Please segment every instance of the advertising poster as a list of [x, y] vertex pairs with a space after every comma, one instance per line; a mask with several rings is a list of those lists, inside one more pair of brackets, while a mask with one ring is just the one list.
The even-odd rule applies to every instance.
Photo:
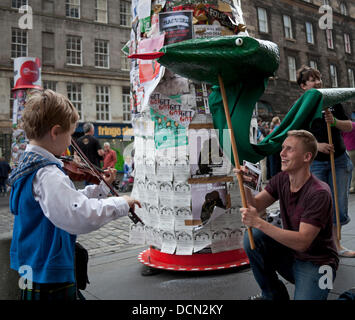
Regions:
[[193, 219], [201, 219], [202, 223], [204, 223], [208, 221], [216, 206], [222, 209], [226, 209], [226, 195], [227, 197], [226, 183], [209, 183], [205, 184], [191, 184], [192, 211]]
[[189, 137], [190, 162], [191, 176], [192, 178], [228, 175], [231, 169], [230, 161], [225, 157], [221, 149], [220, 150], [218, 139], [215, 130], [203, 129], [196, 130], [191, 128], [188, 133]]
[[193, 11], [173, 11], [169, 12], [159, 13], [159, 30], [161, 33], [165, 33], [165, 45], [174, 43], [190, 39], [192, 39], [193, 35], [193, 23], [192, 25]]
[[[154, 90], [160, 81], [164, 74], [165, 68], [159, 64], [156, 60], [146, 60], [138, 59], [139, 84], [137, 84], [136, 78], [135, 74], [131, 72], [131, 80], [134, 84], [135, 98], [137, 106], [137, 109], [139, 112], [147, 109], [150, 95]], [[155, 37], [142, 40], [138, 43], [137, 53], [143, 53], [154, 52], [159, 51], [164, 44], [164, 34]]]
[[149, 102], [150, 107], [154, 109], [154, 111], [171, 119], [174, 120], [174, 124], [177, 123], [184, 127], [188, 127], [193, 118], [195, 112], [190, 109], [185, 109], [182, 104], [157, 92], [151, 94]]
[[156, 149], [170, 148], [175, 147], [186, 145], [188, 144], [187, 133], [187, 129], [179, 124], [179, 123], [165, 116], [163, 116], [157, 113], [151, 108], [151, 115], [152, 119], [155, 123], [154, 127], [155, 133], [154, 137], [155, 145]]

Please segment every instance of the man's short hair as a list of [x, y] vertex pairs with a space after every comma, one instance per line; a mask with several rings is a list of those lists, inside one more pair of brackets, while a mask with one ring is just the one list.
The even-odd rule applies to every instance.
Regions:
[[94, 129], [94, 125], [90, 122], [86, 123], [83, 125], [83, 130], [85, 134], [89, 132], [93, 127]]
[[310, 77], [312, 77], [315, 79], [321, 79], [321, 75], [319, 71], [315, 69], [308, 66], [303, 65], [300, 69], [297, 70], [297, 82], [299, 86], [302, 84], [306, 84]]
[[36, 91], [32, 92], [27, 101], [25, 107], [22, 117], [22, 125], [28, 139], [39, 139], [45, 136], [53, 126], [60, 125], [63, 131], [64, 132], [69, 131], [71, 125], [76, 123], [79, 118], [78, 112], [68, 98], [63, 95], [48, 89], [43, 91]]
[[104, 145], [105, 146], [106, 146], [110, 147], [110, 143], [109, 142], [105, 142]]
[[318, 152], [317, 141], [313, 134], [311, 132], [304, 130], [292, 130], [287, 132], [288, 137], [294, 137], [299, 138], [302, 142], [304, 147], [304, 151], [306, 152], [310, 152], [312, 155], [311, 162], [313, 161], [316, 156]]

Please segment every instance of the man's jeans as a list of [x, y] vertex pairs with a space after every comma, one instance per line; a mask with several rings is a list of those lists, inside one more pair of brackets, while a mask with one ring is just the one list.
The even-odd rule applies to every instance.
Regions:
[[[338, 197], [338, 201], [340, 220], [340, 224], [344, 225], [350, 222], [350, 218], [348, 215], [348, 208], [349, 186], [351, 178], [351, 174], [353, 167], [352, 163], [348, 154], [345, 151], [344, 154], [336, 158], [335, 159], [336, 182], [337, 186]], [[332, 194], [333, 202], [333, 213], [334, 211], [333, 220], [333, 224], [336, 224], [335, 206], [334, 197], [332, 175], [331, 169], [331, 165], [330, 161], [318, 161], [314, 160], [311, 166], [311, 172], [319, 179], [325, 182], [330, 186]]]
[[[262, 291], [263, 298], [267, 300], [289, 300], [289, 296], [286, 287], [279, 279], [276, 271], [285, 279], [295, 285], [294, 300], [326, 300], [330, 289], [322, 289], [319, 283], [320, 278], [325, 274], [320, 272], [320, 266], [312, 263], [294, 259], [292, 250], [270, 238], [258, 229], [252, 229], [255, 245], [255, 249], [251, 250], [249, 242], [249, 238], [247, 233], [245, 233], [244, 240], [244, 248], [249, 259], [254, 276], [258, 284]], [[333, 269], [333, 282], [335, 278], [335, 272]], [[327, 283], [326, 287], [330, 287]]]

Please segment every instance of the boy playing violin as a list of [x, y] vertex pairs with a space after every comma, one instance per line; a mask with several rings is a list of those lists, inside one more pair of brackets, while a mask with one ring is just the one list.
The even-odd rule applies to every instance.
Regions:
[[[138, 201], [128, 196], [105, 198], [110, 190], [102, 183], [98, 185], [91, 185], [82, 190], [76, 190], [75, 186], [63, 170], [63, 163], [55, 156], [60, 156], [71, 143], [71, 136], [74, 132], [79, 118], [78, 113], [70, 101], [62, 95], [49, 90], [42, 92], [35, 92], [28, 100], [23, 115], [23, 128], [29, 141], [24, 154], [17, 168], [11, 173], [9, 180], [12, 186], [10, 201], [10, 210], [15, 216], [13, 235], [10, 252], [11, 268], [20, 272], [21, 266], [30, 266], [32, 270], [32, 281], [32, 289], [28, 288], [22, 289], [22, 299], [61, 299], [76, 300], [76, 291], [74, 269], [74, 252], [76, 235], [90, 232], [117, 218], [128, 215], [130, 209], [136, 205], [141, 206]], [[116, 172], [111, 169], [108, 176], [103, 178], [110, 184], [114, 181]]]

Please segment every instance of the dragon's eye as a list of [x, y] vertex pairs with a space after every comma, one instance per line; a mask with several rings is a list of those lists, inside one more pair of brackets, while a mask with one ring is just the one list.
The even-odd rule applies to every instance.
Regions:
[[242, 46], [243, 44], [243, 39], [239, 38], [237, 38], [235, 42], [236, 46]]

